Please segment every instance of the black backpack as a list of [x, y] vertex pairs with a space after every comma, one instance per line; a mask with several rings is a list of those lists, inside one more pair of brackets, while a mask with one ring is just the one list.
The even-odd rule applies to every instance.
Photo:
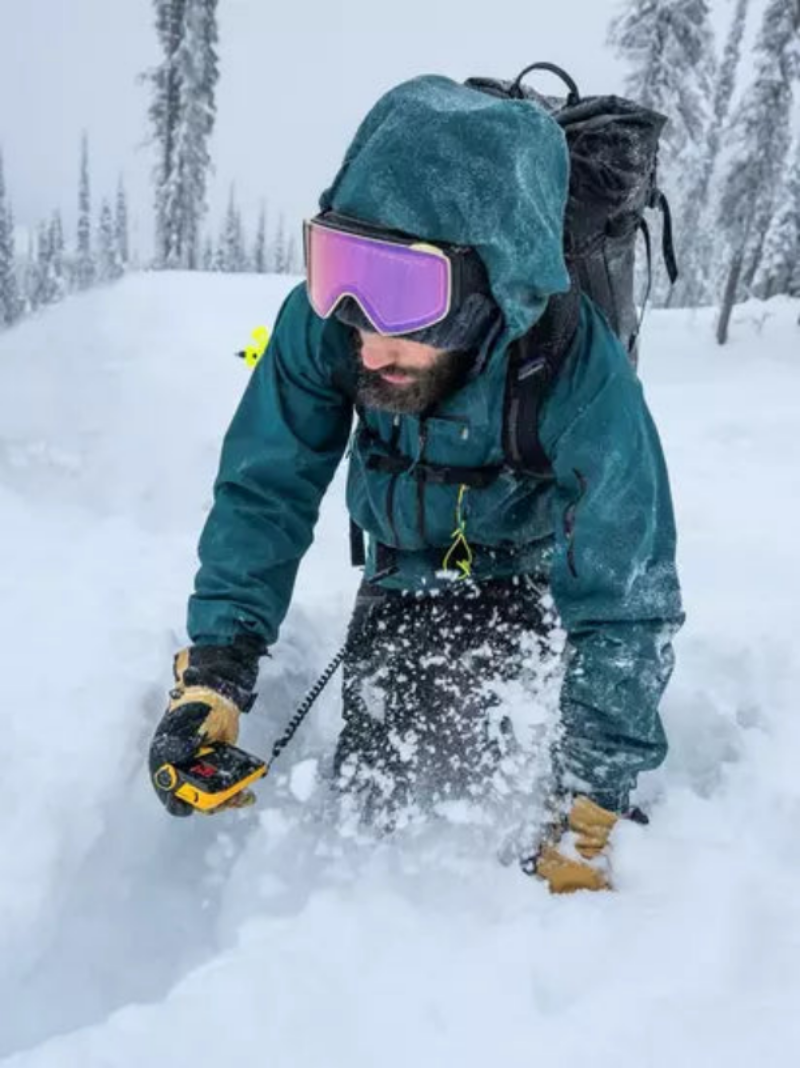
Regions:
[[[644, 212], [652, 207], [663, 212], [663, 256], [671, 283], [678, 279], [668, 202], [657, 186], [658, 145], [667, 117], [617, 96], [581, 97], [573, 78], [552, 63], [536, 63], [524, 69], [513, 82], [471, 77], [465, 84], [494, 96], [531, 100], [546, 108], [564, 129], [570, 156], [570, 184], [564, 236], [565, 256], [572, 283], [569, 293], [551, 297], [543, 317], [510, 349], [503, 429], [506, 465], [496, 468], [465, 468], [415, 462], [384, 442], [385, 455], [374, 456], [372, 465], [396, 476], [413, 469], [418, 480], [486, 487], [507, 468], [538, 480], [552, 477], [551, 465], [540, 442], [538, 429], [541, 404], [567, 355], [578, 327], [581, 292], [599, 306], [636, 367], [641, 314], [636, 308], [635, 289], [636, 242], [640, 231], [644, 237], [647, 262], [647, 283], [643, 307], [649, 295], [652, 257], [650, 234]], [[569, 89], [566, 98], [545, 97], [522, 85], [522, 78], [538, 69], [559, 75]], [[351, 555], [356, 566], [364, 564], [363, 534], [351, 523]], [[391, 571], [393, 550], [377, 546], [386, 566], [378, 565], [379, 571]], [[370, 434], [362, 422], [360, 433]]]
[[[511, 467], [536, 476], [548, 475], [551, 467], [538, 438], [539, 407], [569, 348], [578, 323], [580, 292], [587, 294], [602, 311], [636, 367], [638, 360], [638, 343], [642, 314], [637, 309], [635, 295], [636, 242], [640, 231], [645, 241], [648, 280], [642, 308], [649, 297], [652, 261], [650, 233], [645, 216], [646, 209], [659, 209], [663, 217], [663, 257], [671, 284], [678, 279], [668, 201], [657, 185], [658, 146], [667, 117], [616, 95], [581, 98], [576, 82], [562, 69], [550, 63], [536, 63], [524, 69], [512, 83], [485, 78], [469, 78], [465, 84], [494, 96], [531, 100], [546, 108], [564, 129], [570, 156], [570, 184], [564, 236], [565, 258], [573, 284], [569, 294], [552, 297], [543, 318], [511, 349], [504, 438]], [[522, 85], [523, 77], [534, 71], [548, 71], [560, 77], [569, 89], [566, 98], [545, 97]]]

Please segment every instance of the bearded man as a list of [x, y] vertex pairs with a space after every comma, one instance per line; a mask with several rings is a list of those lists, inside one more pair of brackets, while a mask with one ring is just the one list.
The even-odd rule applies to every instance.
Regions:
[[[550, 473], [532, 478], [508, 460], [508, 355], [570, 286], [563, 250], [569, 167], [564, 134], [549, 113], [529, 101], [498, 99], [441, 77], [414, 78], [387, 93], [367, 115], [305, 234], [307, 280], [290, 293], [225, 439], [213, 507], [200, 540], [201, 565], [187, 616], [192, 645], [176, 659], [176, 690], [153, 743], [152, 766], [192, 754], [201, 741], [234, 741], [239, 717], [252, 706], [259, 656], [275, 643], [327, 489], [350, 441], [347, 495], [356, 560], [366, 568], [350, 626], [343, 686], [343, 726], [333, 764], [339, 788], [356, 799], [366, 820], [390, 828], [404, 807], [478, 795], [506, 751], [510, 724], [496, 718], [498, 699], [486, 680], [519, 680], [546, 659], [555, 627], [565, 634], [560, 736], [553, 765], [552, 796], [560, 814], [534, 865], [554, 891], [607, 887], [611, 878], [603, 859], [615, 821], [628, 814], [638, 774], [662, 763], [667, 743], [657, 708], [673, 666], [671, 637], [683, 618], [675, 562], [676, 534], [667, 475], [659, 439], [625, 350], [591, 300], [576, 293], [574, 326], [560, 373], [540, 401], [537, 430]], [[167, 810], [183, 816], [189, 807], [161, 788]]]

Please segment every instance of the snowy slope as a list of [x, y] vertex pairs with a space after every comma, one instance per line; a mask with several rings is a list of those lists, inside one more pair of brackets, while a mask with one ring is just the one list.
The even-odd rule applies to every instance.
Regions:
[[[183, 638], [183, 609], [195, 564], [194, 545], [209, 499], [220, 439], [248, 372], [231, 354], [257, 325], [272, 321], [287, 284], [279, 279], [144, 275], [74, 300], [0, 337], [0, 573], [5, 802], [0, 811], [0, 1066], [48, 1068], [251, 1062], [282, 1068], [574, 1064], [579, 1056], [599, 1068], [747, 1065], [786, 1053], [800, 1037], [800, 810], [797, 634], [800, 630], [800, 573], [794, 556], [800, 491], [795, 434], [800, 411], [797, 306], [781, 301], [739, 309], [730, 348], [714, 347], [709, 313], [653, 313], [648, 321], [642, 373], [668, 451], [681, 530], [681, 563], [690, 622], [678, 641], [679, 666], [664, 709], [673, 749], [665, 767], [642, 783], [641, 798], [653, 806], [651, 828], [621, 827], [615, 842], [618, 894], [558, 899], [496, 860], [490, 834], [447, 825], [378, 846], [338, 838], [316, 818], [325, 800], [313, 777], [336, 737], [337, 703], [333, 685], [275, 778], [261, 787], [259, 808], [223, 818], [169, 821], [151, 795], [141, 761], [163, 705], [171, 654]], [[246, 744], [263, 752], [339, 643], [358, 576], [348, 567], [345, 517], [338, 480], [329, 496], [281, 642], [261, 677], [262, 706], [247, 724]]]

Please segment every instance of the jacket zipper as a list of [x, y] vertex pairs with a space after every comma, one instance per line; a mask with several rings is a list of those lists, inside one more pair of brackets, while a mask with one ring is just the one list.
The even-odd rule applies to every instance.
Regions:
[[[399, 475], [394, 473], [390, 478], [387, 493], [386, 506], [389, 525], [392, 534], [393, 542], [395, 546], [399, 545], [397, 529], [395, 519], [395, 498], [397, 482]], [[394, 415], [393, 424], [390, 442], [390, 449], [395, 451], [398, 447], [398, 443], [400, 434], [400, 416]]]
[[395, 494], [397, 482], [399, 475], [393, 473], [390, 477], [387, 493], [386, 505], [389, 524], [393, 539], [394, 546], [398, 546], [398, 537], [394, 514]]
[[[418, 518], [418, 530], [422, 545], [426, 543], [425, 488], [424, 470], [417, 471], [417, 496]], [[424, 463], [428, 432], [428, 428], [423, 415], [420, 420], [418, 443], [418, 463]]]

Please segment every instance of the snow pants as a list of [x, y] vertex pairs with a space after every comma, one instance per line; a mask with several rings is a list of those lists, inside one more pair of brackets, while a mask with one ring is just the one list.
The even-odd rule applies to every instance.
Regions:
[[550, 635], [556, 623], [553, 611], [542, 602], [548, 587], [529, 576], [480, 584], [454, 583], [452, 590], [424, 595], [386, 590], [364, 582], [358, 594], [349, 629], [343, 681], [344, 726], [336, 749], [334, 771], [339, 788], [356, 800], [363, 820], [379, 827], [394, 826], [399, 809], [426, 808], [443, 801], [480, 798], [498, 767], [515, 743], [510, 721], [498, 711], [503, 684], [517, 681], [533, 661], [550, 656]]

